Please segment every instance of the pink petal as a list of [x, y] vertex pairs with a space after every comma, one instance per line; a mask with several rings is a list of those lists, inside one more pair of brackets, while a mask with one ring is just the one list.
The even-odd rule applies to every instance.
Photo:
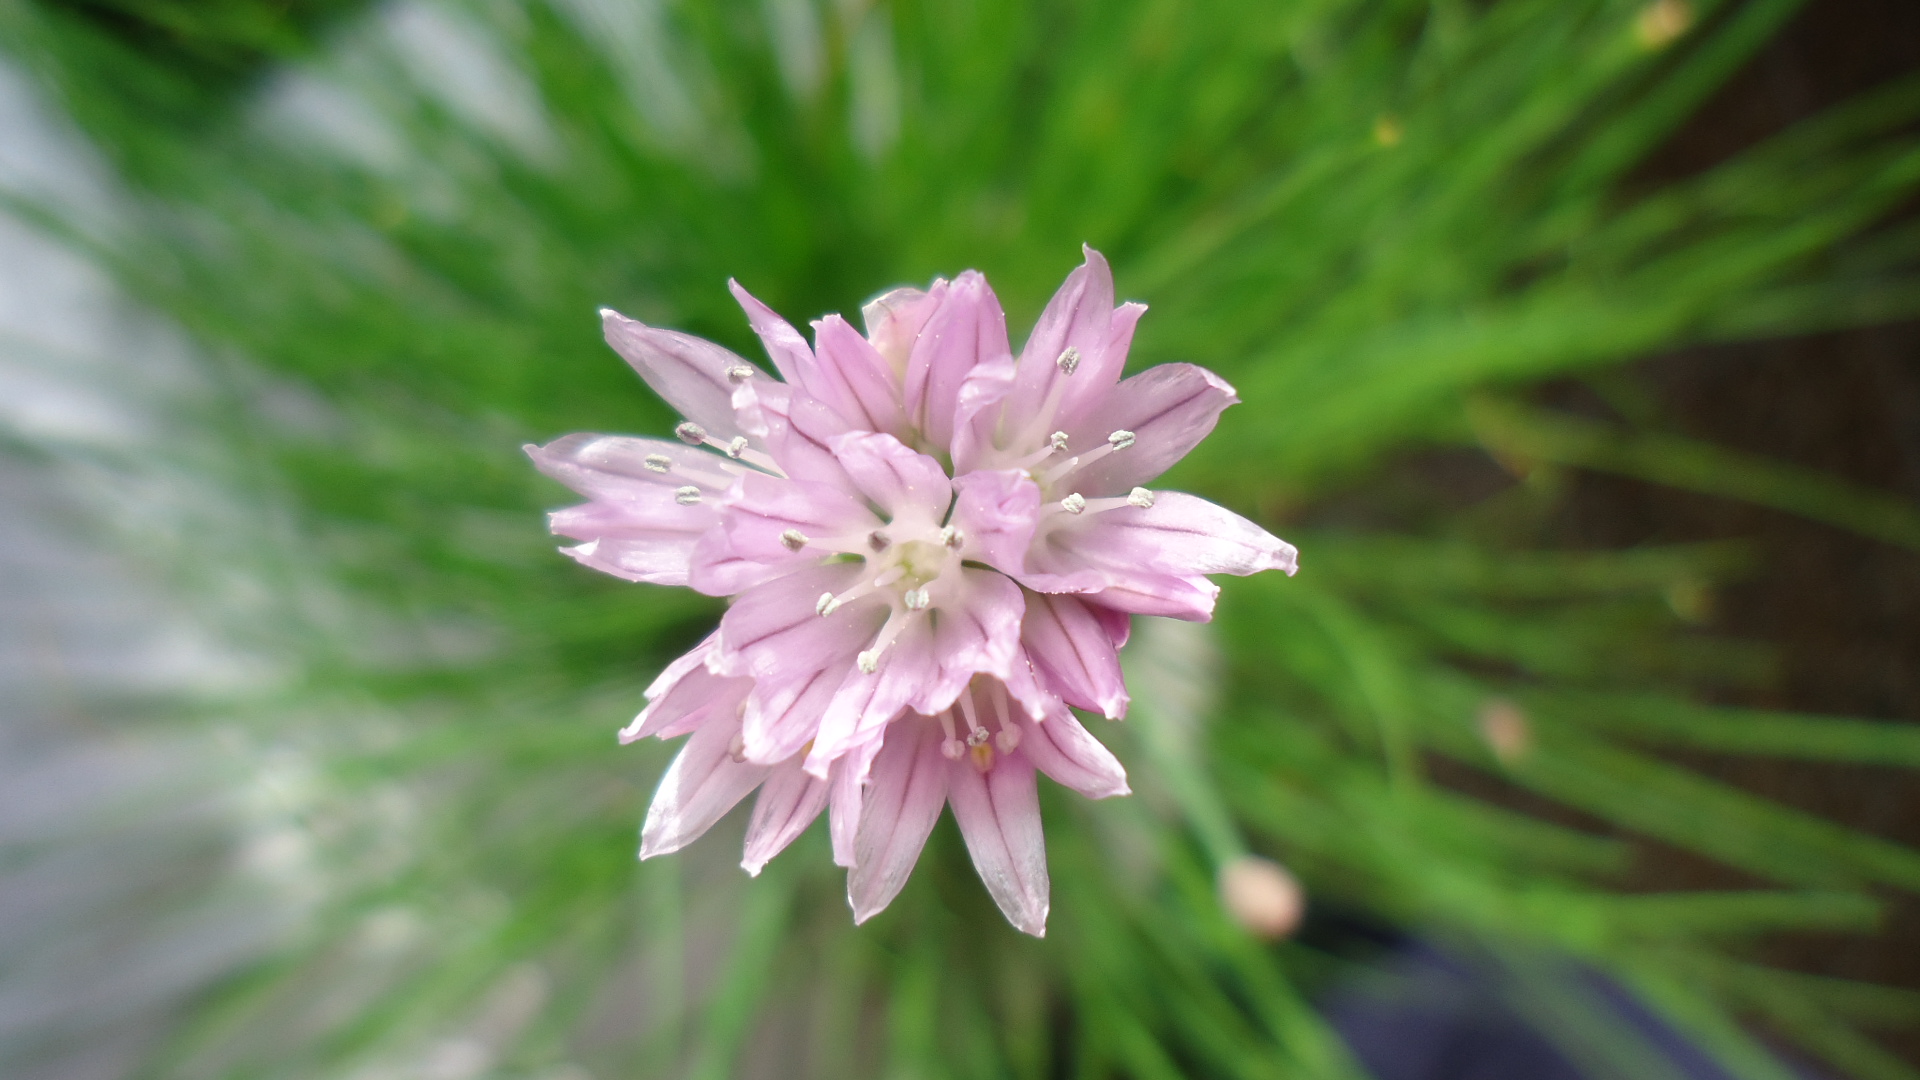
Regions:
[[828, 484], [850, 492], [855, 488], [827, 445], [827, 439], [849, 430], [843, 420], [819, 402], [782, 384], [770, 382], [748, 383], [736, 397], [743, 421], [765, 431], [764, 439], [769, 452], [783, 473], [791, 478]]
[[[819, 546], [820, 542], [863, 536], [883, 524], [861, 500], [831, 485], [748, 473], [720, 501], [720, 527], [703, 537], [691, 560], [689, 580], [694, 588], [710, 595], [733, 595], [801, 565], [816, 562], [833, 551]], [[797, 547], [789, 543], [798, 534]]]
[[[1038, 412], [1060, 381], [1062, 413], [1068, 397], [1081, 398], [1104, 392], [1116, 382], [1126, 356], [1124, 348], [1112, 356], [1107, 348], [1114, 309], [1114, 287], [1106, 259], [1089, 247], [1083, 247], [1085, 263], [1071, 272], [1042, 313], [1020, 354], [1014, 392], [1007, 398], [1002, 430], [1023, 430], [1039, 422]], [[1059, 366], [1058, 359], [1070, 345], [1080, 353], [1078, 365], [1070, 376]]]
[[834, 666], [807, 673], [796, 679], [778, 685], [764, 679], [752, 684], [752, 691], [746, 695], [742, 724], [744, 754], [750, 761], [771, 764], [783, 761], [799, 753], [817, 734], [823, 714], [847, 673], [842, 666]]
[[858, 580], [864, 568], [857, 564], [837, 563], [804, 568], [740, 594], [722, 617], [715, 665], [720, 673], [786, 682], [823, 668], [847, 665], [875, 636], [887, 611], [885, 604], [870, 597], [850, 602], [827, 616], [818, 615], [815, 607], [822, 593], [842, 593]]
[[1021, 470], [967, 472], [952, 481], [957, 494], [952, 520], [965, 539], [964, 554], [1008, 574], [1019, 574], [1026, 570], [1026, 558], [1039, 516], [1041, 497], [1037, 484]]
[[995, 460], [1002, 402], [1014, 391], [1016, 371], [1011, 357], [1003, 354], [981, 359], [961, 384], [956, 403], [951, 458], [956, 476], [985, 467]]
[[924, 680], [909, 702], [914, 711], [931, 716], [950, 706], [978, 673], [1005, 680], [1019, 651], [1022, 616], [1026, 605], [1018, 585], [1003, 575], [970, 567], [961, 569], [956, 600], [938, 604], [931, 653], [938, 660], [939, 678]]
[[634, 507], [592, 502], [549, 514], [550, 531], [587, 542], [561, 551], [585, 565], [630, 581], [676, 586], [689, 585], [691, 560], [699, 539], [717, 523], [717, 513], [711, 505], [661, 507], [656, 511], [637, 511]]
[[819, 559], [833, 552], [804, 547], [797, 551], [781, 538], [791, 529], [814, 541], [863, 536], [883, 524], [860, 499], [828, 484], [786, 479], [754, 473], [742, 476], [733, 490], [721, 499], [721, 527], [734, 547], [745, 556], [778, 562], [792, 558]]
[[829, 439], [829, 446], [860, 492], [894, 519], [905, 516], [936, 523], [945, 519], [952, 497], [952, 486], [941, 464], [930, 457], [910, 449], [889, 434], [852, 432]]
[[1129, 700], [1114, 643], [1107, 627], [1090, 605], [1073, 596], [1031, 594], [1027, 599], [1021, 642], [1049, 687], [1072, 705], [1118, 719], [1125, 715]]
[[1088, 598], [1089, 611], [1101, 622], [1112, 640], [1116, 650], [1125, 646], [1130, 637], [1131, 619], [1129, 613], [1108, 608], [1098, 603], [1096, 598]]
[[830, 791], [831, 825], [830, 833], [835, 864], [844, 868], [852, 868], [855, 864], [855, 849], [864, 806], [864, 797], [873, 762], [881, 749], [887, 732], [883, 728], [834, 762], [828, 780]]
[[881, 353], [839, 315], [829, 315], [815, 322], [816, 356], [823, 381], [833, 388], [833, 400], [842, 404], [839, 412], [868, 430], [903, 435], [906, 431], [905, 415], [901, 401], [900, 375], [893, 370]]
[[828, 784], [806, 774], [795, 760], [773, 767], [757, 799], [747, 828], [742, 866], [756, 878], [766, 864], [804, 831], [820, 813], [827, 803]]
[[1053, 780], [1090, 798], [1099, 799], [1130, 794], [1124, 769], [1116, 757], [1072, 715], [1063, 709], [1040, 722], [1020, 725], [1022, 739], [1017, 750]]
[[733, 724], [711, 723], [696, 729], [662, 778], [642, 828], [641, 859], [674, 852], [699, 837], [767, 777], [768, 767], [735, 762], [728, 751], [738, 728]]
[[740, 705], [754, 686], [751, 680], [714, 675], [703, 666], [694, 670], [667, 692], [650, 702], [627, 728], [621, 731], [619, 737], [623, 744], [649, 737], [671, 738], [692, 732], [716, 721], [726, 721], [720, 725], [732, 728]]
[[1201, 622], [1211, 620], [1220, 589], [1204, 576], [1185, 576], [1149, 570], [1110, 577], [1106, 586], [1096, 593], [1085, 596], [1087, 600], [1117, 611], [1138, 615], [1151, 615]]
[[1071, 446], [1093, 446], [1105, 441], [1113, 430], [1133, 431], [1136, 440], [1126, 450], [1109, 454], [1072, 474], [1068, 483], [1089, 497], [1127, 492], [1130, 488], [1150, 482], [1180, 460], [1213, 430], [1222, 411], [1239, 400], [1231, 386], [1207, 370], [1191, 364], [1162, 364], [1123, 380], [1070, 435]]
[[865, 793], [848, 882], [848, 893], [856, 924], [863, 923], [884, 909], [904, 886], [947, 797], [948, 764], [938, 748], [943, 737], [938, 726], [921, 718], [894, 724], [872, 766], [872, 783]]
[[729, 374], [743, 368], [751, 373], [747, 378], [766, 379], [765, 373], [736, 354], [716, 344], [678, 332], [651, 327], [607, 309], [602, 309], [604, 338], [672, 408], [723, 441], [745, 434], [736, 419], [732, 405], [733, 391], [741, 380]]
[[898, 717], [916, 693], [937, 677], [940, 668], [932, 648], [933, 637], [925, 618], [913, 618], [879, 657], [875, 672], [867, 673], [852, 665], [821, 718], [819, 730], [805, 764], [809, 772], [825, 778], [831, 762]]
[[[523, 448], [541, 472], [595, 500], [652, 506], [657, 499], [671, 506], [676, 489], [692, 484], [707, 492], [721, 493], [731, 485], [734, 476], [725, 469], [731, 463], [714, 453], [676, 441], [579, 433], [562, 437], [542, 446], [529, 445]], [[645, 466], [647, 459], [666, 458], [668, 471], [658, 472]]]
[[948, 449], [953, 441], [961, 388], [976, 365], [999, 360], [1011, 354], [1007, 342], [1004, 313], [983, 276], [970, 270], [955, 279], [922, 329], [910, 355], [905, 380], [905, 401], [909, 419], [931, 445]]
[[[668, 664], [645, 690], [644, 695], [649, 704], [636, 719], [620, 732], [620, 742], [624, 744], [656, 734], [661, 726], [671, 721], [654, 719], [655, 708], [693, 675], [708, 672], [707, 662], [714, 654], [718, 645], [718, 631], [710, 634], [697, 645]], [[698, 696], [688, 696], [688, 706], [678, 708], [674, 718], [686, 713]]]
[[[862, 312], [868, 339], [887, 362], [897, 379], [904, 376], [913, 346], [922, 328], [938, 304], [937, 296], [912, 288], [893, 289], [865, 305]], [[933, 287], [934, 294], [943, 294], [948, 285], [944, 280], [937, 280]]]
[[975, 766], [971, 754], [950, 762], [942, 760], [948, 776], [948, 797], [977, 872], [1006, 917], [1018, 930], [1043, 938], [1049, 906], [1049, 884], [1034, 769], [1026, 759], [1016, 753], [999, 756], [984, 774]]
[[775, 564], [743, 556], [735, 548], [722, 530], [714, 529], [701, 536], [694, 546], [689, 559], [686, 585], [708, 596], [723, 597], [735, 595], [771, 581], [789, 572], [797, 565], [811, 560], [783, 560]]
[[1233, 574], [1242, 576], [1276, 568], [1291, 575], [1297, 568], [1297, 550], [1254, 523], [1205, 499], [1179, 492], [1158, 492], [1152, 507], [1124, 506], [1057, 526], [1044, 538], [1056, 559], [1111, 570], [1118, 567], [1147, 567], [1180, 575]]
[[728, 287], [748, 317], [751, 327], [762, 342], [776, 368], [787, 383], [804, 388], [814, 363], [812, 353], [802, 336], [784, 319], [745, 290], [737, 281], [729, 279]]

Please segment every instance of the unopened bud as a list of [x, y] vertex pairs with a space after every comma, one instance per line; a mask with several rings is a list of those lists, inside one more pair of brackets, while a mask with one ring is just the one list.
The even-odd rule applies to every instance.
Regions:
[[1531, 726], [1524, 713], [1515, 703], [1503, 698], [1493, 698], [1483, 703], [1478, 713], [1478, 726], [1481, 735], [1497, 759], [1503, 764], [1513, 764], [1527, 755], [1533, 745]]
[[1685, 33], [1693, 23], [1693, 12], [1685, 0], [1655, 0], [1644, 7], [1635, 19], [1634, 34], [1641, 47], [1651, 51], [1663, 48]]
[[1231, 919], [1254, 936], [1271, 941], [1288, 937], [1299, 927], [1306, 910], [1305, 894], [1297, 879], [1278, 863], [1262, 857], [1248, 855], [1235, 858], [1220, 869], [1218, 887], [1221, 904]]

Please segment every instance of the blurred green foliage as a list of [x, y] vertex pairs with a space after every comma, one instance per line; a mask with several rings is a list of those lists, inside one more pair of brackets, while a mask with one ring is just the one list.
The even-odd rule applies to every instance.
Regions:
[[[194, 712], [307, 777], [286, 811], [313, 840], [321, 892], [297, 941], [198, 1004], [151, 1076], [414, 1076], [464, 1037], [492, 1076], [800, 1075], [1341, 1077], [1354, 1065], [1305, 1003], [1341, 966], [1307, 945], [1264, 946], [1222, 914], [1212, 884], [1218, 861], [1250, 848], [1292, 866], [1317, 902], [1368, 914], [1482, 959], [1595, 1076], [1662, 1076], [1633, 1033], [1608, 1027], [1563, 969], [1574, 958], [1632, 987], [1743, 1078], [1790, 1075], [1757, 1033], [1792, 1039], [1848, 1076], [1916, 1077], [1862, 1032], [1915, 1014], [1910, 997], [1760, 966], [1750, 945], [1773, 930], [1871, 931], [1881, 890], [1920, 888], [1920, 854], [1735, 789], [1661, 756], [1667, 746], [1913, 767], [1920, 733], [1884, 724], [1713, 708], [1711, 693], [1766, 678], [1765, 653], [1694, 628], [1686, 601], [1750, 569], [1738, 546], [1556, 551], [1541, 544], [1562, 467], [1599, 468], [1772, 505], [1909, 547], [1920, 534], [1912, 506], [1652, 430], [1610, 431], [1528, 405], [1527, 386], [1679, 346], [1869, 323], [1920, 309], [1913, 226], [1883, 224], [1920, 182], [1920, 82], [1891, 84], [1699, 175], [1630, 195], [1630, 171], [1795, 10], [1791, 2], [1403, 1], [712, 3], [593, 0], [397, 4], [338, 22], [310, 54], [306, 28], [344, 6], [2, 3], [0, 37], [123, 171], [123, 214], [109, 225], [22, 203], [204, 345], [216, 390], [185, 417], [225, 450], [195, 463], [257, 511], [214, 568], [194, 537], [157, 549], [189, 594], [237, 568], [266, 584], [272, 603], [224, 618], [294, 673], [270, 692]], [[1194, 360], [1234, 381], [1245, 402], [1170, 480], [1261, 519], [1302, 548], [1300, 577], [1231, 583], [1213, 631], [1184, 645], [1223, 656], [1218, 687], [1165, 671], [1136, 677], [1136, 715], [1110, 735], [1143, 794], [1117, 803], [1047, 798], [1055, 908], [1047, 941], [1022, 940], [994, 914], [946, 823], [895, 908], [855, 931], [817, 829], [755, 881], [731, 873], [727, 826], [690, 852], [634, 869], [632, 831], [665, 751], [611, 744], [651, 672], [714, 621], [713, 601], [597, 577], [552, 554], [538, 511], [567, 500], [516, 449], [570, 430], [662, 432], [674, 419], [597, 339], [598, 305], [753, 350], [723, 283], [733, 275], [794, 320], [852, 308], [884, 287], [977, 266], [991, 277], [1019, 333], [1086, 243], [1110, 256], [1123, 294], [1150, 302], [1134, 363]], [[1398, 453], [1482, 445], [1527, 479], [1463, 511], [1424, 509], [1387, 528], [1294, 527], [1308, 507], [1369, 492]], [[1746, 891], [1666, 894], [1624, 889], [1639, 836], [1743, 871]], [[1606, 828], [1533, 819], [1428, 778], [1437, 763], [1498, 778]], [[1145, 629], [1128, 653], [1137, 672], [1180, 638]], [[1518, 742], [1482, 731], [1489, 707], [1520, 718]]]

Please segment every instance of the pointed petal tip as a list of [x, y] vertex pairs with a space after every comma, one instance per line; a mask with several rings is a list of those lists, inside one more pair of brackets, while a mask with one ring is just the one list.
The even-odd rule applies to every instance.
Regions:
[[744, 858], [741, 863], [741, 867], [748, 873], [750, 877], [757, 878], [762, 873], [767, 861], [748, 858]]

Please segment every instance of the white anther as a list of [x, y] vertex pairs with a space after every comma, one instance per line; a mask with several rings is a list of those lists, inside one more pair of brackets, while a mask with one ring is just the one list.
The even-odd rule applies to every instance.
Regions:
[[1050, 448], [1056, 452], [1065, 452], [1068, 447], [1068, 434], [1064, 431], [1057, 431], [1052, 433], [1049, 439]]
[[1064, 375], [1072, 376], [1081, 362], [1081, 353], [1076, 347], [1067, 346], [1057, 359], [1056, 363]]
[[940, 542], [945, 546], [951, 549], [958, 549], [964, 542], [964, 534], [954, 526], [943, 526], [938, 535]]
[[783, 547], [790, 551], [797, 552], [806, 546], [810, 541], [805, 534], [794, 528], [788, 528], [781, 533], [779, 539]]
[[744, 751], [744, 740], [743, 735], [736, 733], [730, 742], [728, 752], [731, 760], [737, 763], [744, 763], [746, 759]]
[[907, 591], [903, 596], [903, 604], [910, 610], [921, 610], [927, 608], [930, 603], [930, 594], [926, 587]]
[[879, 661], [879, 649], [872, 649], [858, 654], [856, 663], [860, 671], [866, 674], [873, 674], [877, 669]]
[[822, 593], [816, 603], [816, 613], [823, 617], [828, 615], [839, 606], [832, 592]]
[[1084, 511], [1087, 504], [1085, 497], [1079, 493], [1075, 492], [1070, 494], [1061, 500], [1061, 508], [1068, 513], [1078, 515]]
[[1114, 450], [1123, 450], [1133, 445], [1136, 440], [1135, 432], [1123, 429], [1112, 432], [1108, 437], [1108, 443]]
[[877, 553], [886, 549], [890, 544], [890, 539], [882, 532], [877, 530], [870, 533], [866, 540], [871, 550]]
[[726, 374], [731, 381], [738, 382], [744, 382], [753, 375], [755, 369], [743, 364], [735, 364], [728, 367]]
[[707, 436], [705, 429], [698, 424], [690, 421], [683, 421], [675, 427], [674, 434], [682, 441], [690, 445], [698, 446], [703, 444]]
[[1134, 487], [1127, 497], [1127, 502], [1131, 505], [1141, 509], [1151, 509], [1155, 504], [1156, 498], [1155, 493], [1142, 487]]
[[658, 473], [665, 473], [669, 471], [672, 465], [672, 460], [664, 454], [649, 454], [643, 460], [643, 464], [648, 470]]
[[966, 754], [966, 744], [957, 738], [947, 738], [941, 744], [941, 751], [944, 757], [950, 760], [958, 760]]
[[1002, 728], [997, 734], [995, 741], [998, 748], [1002, 753], [1010, 753], [1020, 744], [1020, 734], [1018, 729], [1011, 726]]
[[701, 501], [701, 491], [697, 486], [688, 485], [676, 489], [675, 500], [679, 505], [695, 505]]
[[730, 442], [725, 451], [728, 457], [734, 459], [739, 459], [748, 446], [750, 440], [745, 436], [737, 436]]
[[966, 741], [970, 747], [983, 746], [988, 740], [991, 734], [984, 728], [974, 728], [968, 734]]

